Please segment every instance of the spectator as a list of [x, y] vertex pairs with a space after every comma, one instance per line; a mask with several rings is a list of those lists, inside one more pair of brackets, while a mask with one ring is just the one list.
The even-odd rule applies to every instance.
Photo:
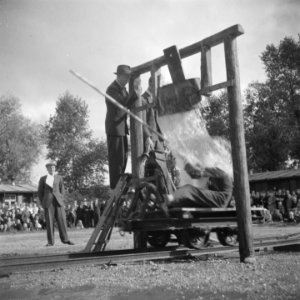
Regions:
[[6, 221], [7, 227], [7, 231], [13, 231], [15, 229], [14, 224], [14, 222], [13, 222], [11, 217], [9, 215], [7, 218], [7, 223]]
[[101, 214], [99, 199], [97, 198], [96, 197], [94, 204], [94, 226], [96, 227], [100, 218]]
[[16, 219], [15, 224], [15, 228], [17, 231], [21, 231], [22, 230], [22, 226], [21, 219]]
[[89, 228], [90, 226], [90, 219], [89, 221], [90, 214], [89, 212], [90, 210], [86, 199], [84, 199], [83, 206], [83, 216], [82, 221], [84, 228]]
[[256, 192], [254, 196], [253, 197], [253, 204], [255, 207], [259, 207], [262, 206], [261, 196], [260, 192]]
[[70, 228], [74, 227], [75, 225], [75, 221], [76, 215], [74, 207], [70, 204], [69, 203], [66, 211], [67, 226]]
[[75, 225], [76, 229], [79, 222], [80, 220], [82, 225], [83, 213], [83, 204], [80, 203], [76, 210], [76, 218]]
[[32, 211], [32, 215], [33, 219], [38, 213], [39, 211], [39, 209], [36, 203], [33, 203]]
[[83, 229], [84, 227], [81, 219], [79, 219], [76, 226], [77, 229]]
[[40, 224], [38, 215], [37, 214], [34, 218], [34, 229], [37, 230], [41, 230], [42, 229], [42, 225]]
[[43, 207], [45, 212], [46, 221], [47, 237], [48, 242], [46, 246], [54, 246], [54, 222], [56, 221], [59, 232], [60, 239], [62, 243], [70, 245], [75, 245], [69, 239], [67, 231], [66, 220], [64, 205], [64, 194], [65, 192], [63, 179], [60, 175], [56, 174], [56, 163], [52, 161], [46, 164], [47, 175], [41, 177], [39, 181], [38, 190], [38, 194], [39, 200]]
[[298, 203], [298, 198], [295, 191], [292, 191], [291, 195], [286, 200], [286, 206], [287, 216], [289, 221], [295, 222], [295, 214]]
[[23, 225], [25, 222], [26, 224], [27, 219], [31, 218], [30, 217], [30, 212], [27, 206], [27, 204], [24, 208], [24, 210], [22, 212], [21, 217]]

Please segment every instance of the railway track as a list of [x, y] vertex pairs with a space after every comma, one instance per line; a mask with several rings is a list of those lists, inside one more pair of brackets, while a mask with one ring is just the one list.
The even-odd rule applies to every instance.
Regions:
[[[166, 260], [189, 257], [195, 257], [205, 255], [219, 254], [238, 251], [238, 246], [231, 247], [217, 246], [204, 248], [200, 250], [196, 249], [190, 249], [183, 247], [173, 246], [175, 247], [166, 247], [163, 249], [157, 249], [151, 248], [144, 250], [131, 249], [125, 250], [117, 250], [94, 253], [77, 253], [53, 255], [33, 256], [19, 256], [11, 258], [4, 258], [0, 259], [0, 276], [8, 276], [13, 273], [18, 272], [26, 272], [38, 270], [62, 268], [74, 265], [98, 265], [113, 264], [157, 260]], [[266, 251], [276, 247], [300, 244], [300, 233], [278, 237], [267, 237], [258, 239], [254, 239], [254, 249], [257, 251], [261, 250]]]

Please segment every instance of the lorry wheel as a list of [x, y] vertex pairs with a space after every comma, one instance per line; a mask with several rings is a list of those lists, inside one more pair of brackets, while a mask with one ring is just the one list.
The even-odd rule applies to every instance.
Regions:
[[156, 248], [161, 248], [166, 246], [170, 239], [170, 232], [166, 231], [151, 231], [147, 232], [147, 240], [150, 245]]

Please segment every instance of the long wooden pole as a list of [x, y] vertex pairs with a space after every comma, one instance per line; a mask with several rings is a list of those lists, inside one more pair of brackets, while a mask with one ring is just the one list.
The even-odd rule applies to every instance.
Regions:
[[[142, 125], [140, 122], [137, 122], [136, 118], [130, 117], [130, 130], [131, 152], [131, 156], [132, 174], [133, 178], [140, 179], [141, 159], [142, 155], [144, 151], [144, 143]], [[142, 231], [143, 232], [134, 232], [133, 237], [134, 249], [143, 249], [147, 247], [147, 242], [146, 233]], [[131, 77], [129, 84], [129, 92], [131, 93], [134, 88], [133, 86], [135, 78]], [[140, 107], [142, 103], [141, 98], [142, 97], [138, 97], [138, 98], [134, 105], [136, 107]], [[140, 118], [142, 117], [142, 112], [135, 111], [137, 117]]]
[[254, 261], [253, 235], [252, 230], [249, 185], [247, 165], [246, 154], [243, 114], [242, 107], [238, 61], [237, 54], [236, 38], [229, 36], [225, 39], [224, 45], [227, 75], [227, 81], [233, 80], [233, 85], [227, 88], [228, 92], [230, 127], [231, 142], [234, 176], [234, 194], [236, 202], [238, 227], [239, 245], [240, 258], [241, 262], [250, 262]]

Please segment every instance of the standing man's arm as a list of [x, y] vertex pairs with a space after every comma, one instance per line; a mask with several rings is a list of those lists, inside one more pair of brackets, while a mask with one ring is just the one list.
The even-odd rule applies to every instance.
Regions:
[[63, 178], [60, 176], [59, 186], [60, 194], [62, 195], [62, 199], [64, 200], [65, 190]]
[[40, 203], [41, 204], [42, 204], [44, 193], [44, 182], [42, 176], [39, 181], [38, 190], [38, 196]]

